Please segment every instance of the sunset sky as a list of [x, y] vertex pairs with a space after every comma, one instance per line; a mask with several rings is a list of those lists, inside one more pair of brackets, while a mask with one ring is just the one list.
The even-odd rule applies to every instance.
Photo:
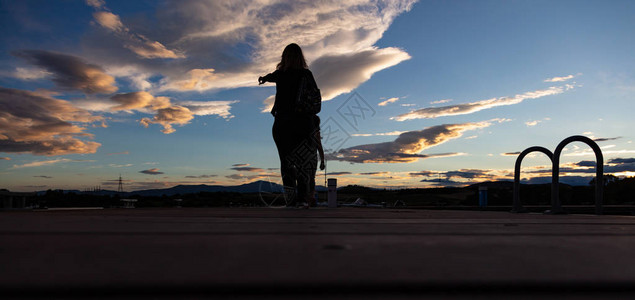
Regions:
[[[0, 1], [0, 188], [18, 191], [101, 188], [116, 190], [120, 173], [127, 191], [187, 184], [237, 185], [261, 179], [280, 183], [278, 154], [270, 132], [274, 118], [268, 113], [275, 91], [275, 84], [258, 85], [257, 78], [274, 70], [285, 45], [295, 42], [301, 46], [323, 95], [322, 124], [323, 145], [328, 151], [327, 171], [342, 184], [357, 184], [386, 188], [458, 186], [489, 180], [512, 180], [516, 154], [529, 146], [543, 146], [553, 151], [559, 142], [570, 135], [584, 135], [598, 141], [605, 157], [605, 172], [621, 176], [635, 176], [634, 114], [635, 110], [635, 1], [199, 1], [102, 0], [70, 1]], [[561, 183], [586, 184], [593, 178], [595, 157], [589, 147], [578, 142], [568, 145], [561, 158]], [[550, 182], [551, 162], [541, 153], [525, 158], [522, 175], [526, 182]], [[323, 171], [316, 182], [324, 182]]]

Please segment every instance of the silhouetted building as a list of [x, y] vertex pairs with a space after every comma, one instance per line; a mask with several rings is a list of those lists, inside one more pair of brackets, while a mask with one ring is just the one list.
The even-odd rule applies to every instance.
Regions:
[[34, 197], [38, 194], [34, 193], [24, 192], [20, 192], [0, 191], [0, 200], [1, 198], [0, 204], [2, 205], [1, 209], [25, 209], [26, 205], [27, 199], [31, 197]]

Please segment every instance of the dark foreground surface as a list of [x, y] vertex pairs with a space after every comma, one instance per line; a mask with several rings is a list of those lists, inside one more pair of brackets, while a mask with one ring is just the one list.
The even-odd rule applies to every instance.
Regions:
[[635, 296], [635, 217], [619, 216], [512, 214], [504, 212], [436, 211], [399, 209], [314, 209], [310, 210], [229, 208], [199, 209], [125, 209], [70, 211], [16, 211], [0, 212], [0, 293], [10, 297], [78, 298], [206, 298], [210, 296], [243, 299], [259, 298], [290, 299], [344, 298], [349, 299], [451, 298], [504, 299], [511, 297], [523, 299], [546, 298], [588, 299], [629, 298]]

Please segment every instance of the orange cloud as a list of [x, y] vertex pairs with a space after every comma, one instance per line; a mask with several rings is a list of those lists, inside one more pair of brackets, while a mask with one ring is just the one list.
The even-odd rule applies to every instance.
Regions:
[[147, 128], [151, 124], [161, 124], [165, 129], [161, 131], [166, 134], [172, 133], [176, 130], [172, 126], [172, 124], [176, 124], [183, 125], [188, 124], [190, 120], [194, 118], [192, 112], [188, 108], [181, 106], [176, 105], [169, 107], [158, 110], [156, 115], [151, 119], [147, 118], [143, 118], [140, 122], [143, 126]]
[[124, 46], [143, 58], [151, 59], [156, 58], [185, 58], [185, 55], [173, 51], [166, 48], [164, 45], [157, 41], [151, 41], [140, 35], [138, 35], [139, 39], [136, 43], [129, 44]]
[[358, 163], [407, 163], [414, 162], [422, 158], [441, 157], [463, 155], [463, 153], [450, 153], [427, 155], [419, 154], [421, 151], [457, 138], [461, 137], [465, 131], [478, 129], [488, 127], [494, 122], [501, 122], [505, 120], [494, 119], [494, 120], [480, 122], [476, 123], [448, 124], [429, 127], [422, 130], [405, 132], [400, 134], [394, 141], [381, 143], [360, 145], [342, 149], [329, 155], [330, 159]]
[[131, 110], [135, 110], [148, 113], [156, 113], [153, 118], [144, 118], [139, 122], [146, 128], [151, 124], [161, 124], [164, 128], [163, 132], [167, 134], [174, 132], [173, 124], [185, 125], [197, 115], [217, 115], [226, 119], [234, 118], [229, 111], [232, 104], [239, 102], [237, 101], [187, 101], [179, 102], [179, 105], [172, 104], [170, 98], [166, 97], [155, 97], [150, 93], [143, 91], [119, 94], [110, 97], [112, 101], [119, 104], [109, 108], [110, 111]]
[[127, 30], [123, 24], [118, 16], [112, 13], [105, 11], [94, 12], [93, 16], [97, 23], [102, 26], [113, 31], [122, 31]]
[[95, 142], [82, 140], [77, 137], [92, 137], [92, 135], [83, 131], [87, 128], [73, 123], [90, 123], [104, 120], [99, 116], [95, 116], [84, 110], [74, 107], [70, 102], [31, 92], [16, 89], [0, 88], [0, 152], [29, 153], [40, 155], [60, 155], [76, 153], [94, 153], [102, 144]]
[[105, 1], [103, 0], [85, 0], [86, 4], [95, 8], [100, 8], [105, 5]]
[[[114, 33], [118, 37], [124, 41], [124, 47], [129, 49], [140, 57], [145, 59], [164, 58], [185, 58], [185, 55], [176, 51], [167, 49], [163, 44], [157, 41], [153, 41], [142, 35], [131, 32], [122, 22], [119, 16], [108, 11], [101, 10], [94, 13], [93, 16], [97, 24]], [[97, 9], [104, 9], [104, 3], [92, 3], [88, 2], [87, 4]]]
[[149, 93], [144, 91], [140, 91], [138, 92], [134, 92], [122, 94], [118, 94], [111, 97], [111, 100], [119, 104], [119, 105], [109, 108], [113, 111], [124, 110], [128, 110], [148, 108], [154, 110], [170, 107], [170, 99], [166, 97], [155, 97]]

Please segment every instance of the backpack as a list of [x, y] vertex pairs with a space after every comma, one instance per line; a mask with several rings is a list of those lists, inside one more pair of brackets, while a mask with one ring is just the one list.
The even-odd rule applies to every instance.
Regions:
[[295, 111], [298, 113], [315, 115], [321, 111], [321, 95], [320, 90], [314, 80], [309, 80], [313, 78], [308, 78], [310, 73], [309, 72], [305, 72], [301, 79], [300, 85], [296, 99], [295, 107]]

